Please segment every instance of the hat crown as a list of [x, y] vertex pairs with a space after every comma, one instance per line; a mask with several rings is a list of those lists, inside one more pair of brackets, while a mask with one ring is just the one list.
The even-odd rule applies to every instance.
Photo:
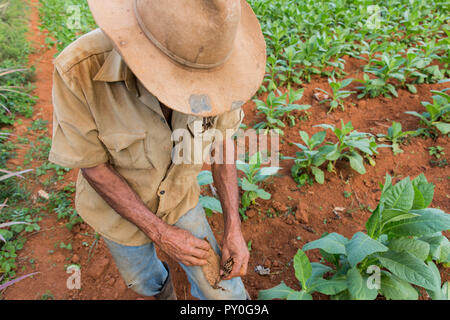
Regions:
[[218, 66], [224, 63], [230, 55], [233, 49], [241, 15], [241, 5], [239, 0], [135, 0], [135, 14], [141, 29], [150, 41], [172, 59], [186, 66], [196, 68], [210, 68]]

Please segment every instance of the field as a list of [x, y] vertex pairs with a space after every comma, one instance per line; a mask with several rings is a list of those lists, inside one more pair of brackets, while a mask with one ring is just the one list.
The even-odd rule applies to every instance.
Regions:
[[[254, 128], [263, 133], [273, 129], [280, 134], [280, 169], [270, 168], [254, 161], [250, 167], [238, 162], [242, 226], [250, 253], [249, 273], [243, 279], [252, 299], [450, 299], [449, 272], [450, 187], [449, 152], [450, 113], [449, 78], [449, 6], [447, 1], [397, 0], [370, 1], [356, 0], [303, 1], [283, 0], [249, 0], [261, 24], [267, 45], [267, 66], [263, 85], [253, 99], [244, 105], [243, 129]], [[26, 1], [0, 1], [0, 173], [0, 299], [145, 299], [127, 288], [102, 240], [77, 214], [73, 206], [74, 186], [77, 171], [51, 164], [46, 160], [51, 145], [52, 117], [51, 88], [54, 56], [80, 35], [96, 27], [85, 1], [30, 0]], [[201, 200], [217, 240], [222, 240], [223, 224], [220, 205], [213, 195], [208, 169], [206, 165], [199, 179], [203, 192]], [[181, 268], [161, 252], [160, 257], [172, 267], [178, 299], [191, 299], [189, 283]], [[81, 290], [69, 290], [66, 285], [69, 265], [81, 266]], [[378, 271], [381, 286], [372, 288], [364, 285]], [[257, 156], [246, 154], [243, 158], [256, 160]]]

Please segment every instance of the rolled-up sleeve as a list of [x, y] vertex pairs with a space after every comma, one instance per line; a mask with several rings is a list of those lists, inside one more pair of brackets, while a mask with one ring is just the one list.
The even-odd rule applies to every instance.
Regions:
[[98, 137], [98, 130], [85, 98], [81, 87], [76, 80], [67, 75], [62, 75], [56, 67], [53, 76], [53, 105], [54, 109], [53, 118], [53, 131], [52, 144], [49, 156], [49, 161], [62, 166], [72, 168], [84, 168], [93, 167], [108, 161], [108, 155], [103, 145]]

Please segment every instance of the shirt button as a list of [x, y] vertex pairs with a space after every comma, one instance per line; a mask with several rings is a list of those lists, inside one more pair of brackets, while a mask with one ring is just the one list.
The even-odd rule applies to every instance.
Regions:
[[160, 195], [164, 195], [165, 193], [164, 189], [163, 191], [162, 189], [160, 192]]

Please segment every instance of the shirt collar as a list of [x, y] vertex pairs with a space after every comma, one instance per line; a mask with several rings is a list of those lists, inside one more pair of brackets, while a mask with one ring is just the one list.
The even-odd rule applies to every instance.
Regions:
[[113, 82], [124, 81], [126, 86], [129, 91], [133, 92], [136, 96], [140, 96], [136, 86], [136, 78], [117, 51], [114, 48], [109, 54], [102, 66], [93, 79], [94, 81]]

